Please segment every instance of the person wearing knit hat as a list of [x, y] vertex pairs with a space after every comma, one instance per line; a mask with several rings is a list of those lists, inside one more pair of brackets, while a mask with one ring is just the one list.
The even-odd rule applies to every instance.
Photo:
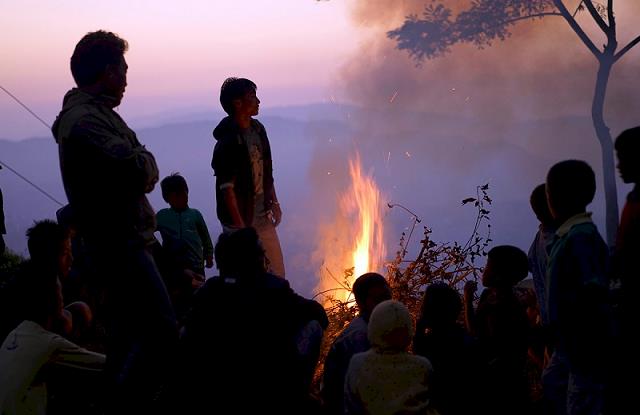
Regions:
[[387, 300], [376, 306], [371, 315], [368, 327], [368, 337], [372, 349], [356, 355], [351, 359], [345, 383], [345, 414], [362, 414], [381, 415], [402, 413], [407, 414], [438, 414], [430, 406], [429, 391], [429, 382], [432, 369], [431, 363], [424, 357], [413, 355], [407, 351], [414, 334], [414, 325], [410, 312], [403, 303], [393, 300]]

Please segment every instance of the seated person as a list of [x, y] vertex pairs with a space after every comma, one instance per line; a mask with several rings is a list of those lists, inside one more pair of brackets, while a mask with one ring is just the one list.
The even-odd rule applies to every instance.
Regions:
[[[39, 272], [50, 273], [56, 276], [60, 281], [63, 288], [68, 279], [73, 260], [70, 235], [63, 227], [51, 220], [41, 220], [26, 231], [28, 248], [33, 265], [38, 268]], [[55, 332], [79, 342], [92, 323], [93, 317], [92, 312], [88, 305], [81, 300], [65, 305], [58, 321], [56, 321], [53, 328]]]
[[[254, 228], [245, 228], [228, 235], [222, 234], [215, 249], [215, 257], [221, 276], [210, 278], [196, 293], [193, 307], [186, 320], [182, 338], [184, 361], [182, 367], [187, 373], [180, 377], [181, 387], [188, 387], [188, 405], [193, 405], [192, 412], [208, 411], [213, 412], [220, 408], [237, 413], [305, 413], [312, 373], [309, 369], [315, 367], [321, 336], [312, 335], [318, 340], [314, 346], [301, 347], [300, 335], [315, 321], [323, 329], [327, 327], [328, 321], [325, 311], [317, 302], [303, 298], [293, 291], [286, 280], [267, 273], [264, 252]], [[308, 353], [301, 356], [301, 350]]]
[[375, 273], [365, 273], [356, 279], [352, 289], [359, 312], [358, 316], [352, 320], [349, 324], [337, 337], [332, 344], [325, 360], [323, 377], [322, 394], [326, 413], [340, 415], [344, 414], [344, 381], [350, 360], [355, 354], [367, 351], [370, 347], [367, 335], [369, 318], [374, 308], [383, 301], [391, 299], [391, 290], [386, 280], [382, 275]]
[[437, 414], [432, 408], [430, 400], [430, 386], [432, 366], [426, 358], [410, 354], [408, 350], [414, 334], [413, 319], [407, 307], [399, 301], [387, 300], [377, 305], [371, 315], [368, 326], [368, 336], [371, 346], [370, 350], [354, 355], [349, 365], [345, 382], [345, 414], [356, 414], [360, 415], [373, 414]]
[[48, 404], [47, 395], [47, 384], [56, 372], [51, 369], [66, 368], [72, 373], [89, 371], [99, 373], [105, 364], [105, 356], [82, 348], [51, 331], [56, 323], [60, 320], [63, 309], [60, 281], [55, 275], [40, 272], [32, 264], [28, 264], [22, 271], [19, 293], [22, 307], [16, 312], [24, 319], [4, 340], [0, 349], [0, 413], [4, 415], [25, 414], [46, 414]]

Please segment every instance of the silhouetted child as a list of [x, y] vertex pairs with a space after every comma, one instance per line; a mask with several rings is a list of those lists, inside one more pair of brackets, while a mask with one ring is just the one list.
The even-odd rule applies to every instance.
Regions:
[[354, 355], [349, 365], [345, 382], [345, 414], [428, 414], [437, 413], [432, 408], [430, 397], [430, 386], [432, 367], [430, 363], [425, 357], [413, 355], [407, 352], [414, 334], [413, 319], [407, 307], [399, 301], [387, 300], [377, 305], [372, 312], [368, 326], [368, 338], [372, 348], [368, 351]]
[[[477, 384], [479, 367], [478, 363], [477, 348], [473, 340], [459, 321], [462, 309], [462, 301], [457, 291], [445, 283], [440, 282], [429, 285], [425, 291], [421, 311], [416, 324], [416, 334], [414, 339], [413, 348], [414, 353], [425, 357], [430, 361], [434, 369], [432, 385], [432, 397], [433, 405], [441, 415], [450, 415], [472, 413], [477, 408], [478, 398], [475, 394], [478, 388]], [[460, 391], [464, 391], [465, 399], [460, 398]]]
[[477, 310], [473, 310], [473, 298], [478, 285], [473, 281], [466, 282], [464, 289], [465, 316], [468, 329], [478, 340], [479, 351], [484, 369], [480, 376], [482, 385], [483, 400], [489, 412], [503, 414], [526, 413], [529, 405], [526, 367], [529, 327], [525, 306], [521, 303], [514, 291], [514, 286], [528, 275], [528, 256], [518, 247], [503, 245], [495, 247], [489, 251], [485, 268], [482, 277], [482, 283], [485, 287], [478, 302]]
[[203, 217], [199, 211], [188, 206], [188, 187], [185, 179], [176, 172], [160, 181], [163, 199], [171, 206], [157, 212], [157, 228], [161, 235], [163, 242], [164, 264], [169, 264], [165, 269], [165, 279], [179, 318], [188, 309], [193, 290], [202, 285], [205, 279], [204, 267], [211, 268], [213, 264], [213, 246], [208, 229]]
[[354, 354], [369, 351], [370, 345], [368, 338], [368, 322], [374, 308], [383, 301], [391, 299], [391, 290], [385, 278], [377, 273], [366, 273], [357, 278], [353, 285], [352, 289], [359, 312], [358, 316], [349, 323], [333, 342], [325, 360], [323, 376], [322, 394], [327, 414], [344, 414], [344, 383], [349, 363]]
[[640, 269], [638, 258], [640, 251], [640, 189], [638, 185], [640, 181], [640, 126], [622, 132], [615, 141], [615, 147], [618, 160], [618, 169], [623, 182], [634, 184], [634, 188], [628, 195], [623, 209], [615, 247], [612, 277], [620, 282], [620, 286], [617, 301], [616, 320], [619, 325], [619, 330], [615, 355], [617, 360], [614, 386], [616, 397], [610, 400], [617, 405], [617, 413], [621, 413], [635, 403], [635, 385], [626, 380], [636, 376], [637, 367], [629, 363], [638, 361], [638, 352], [640, 345], [636, 331], [637, 324], [640, 318], [640, 312], [635, 300], [640, 291]]
[[585, 161], [569, 160], [555, 164], [547, 174], [546, 188], [550, 210], [556, 222], [560, 224], [549, 252], [546, 287], [547, 309], [554, 350], [549, 363], [543, 374], [543, 383], [546, 398], [550, 400], [554, 411], [559, 414], [598, 414], [602, 412], [604, 372], [608, 358], [606, 347], [609, 339], [608, 286], [607, 272], [608, 264], [608, 249], [586, 209], [593, 199], [596, 190], [595, 173]]
[[[73, 261], [70, 236], [67, 230], [52, 220], [41, 220], [26, 231], [27, 243], [31, 262], [40, 272], [50, 274], [59, 279], [62, 287], [68, 282], [69, 274]], [[60, 318], [54, 326], [54, 331], [77, 342], [81, 342], [91, 325], [93, 318], [93, 313], [89, 306], [83, 301], [75, 301], [65, 305]]]

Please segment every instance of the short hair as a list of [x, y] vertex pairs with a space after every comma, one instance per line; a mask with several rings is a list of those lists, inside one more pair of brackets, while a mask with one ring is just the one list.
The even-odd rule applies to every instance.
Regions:
[[218, 239], [215, 249], [215, 260], [220, 271], [221, 276], [227, 276], [242, 277], [255, 275], [266, 271], [264, 250], [261, 244], [256, 230], [251, 227], [247, 227], [238, 230], [230, 234], [221, 234]]
[[511, 245], [503, 245], [492, 248], [488, 253], [488, 260], [491, 261], [493, 276], [499, 284], [503, 284], [513, 285], [526, 278], [529, 272], [529, 264], [527, 254], [519, 248]]
[[164, 178], [160, 183], [162, 194], [163, 199], [168, 203], [168, 198], [171, 193], [176, 193], [180, 191], [186, 191], [188, 194], [188, 186], [186, 181], [183, 176], [176, 172]]
[[640, 157], [640, 127], [635, 127], [624, 131], [616, 138], [615, 143], [615, 150], [620, 153], [625, 153], [632, 157]]
[[530, 204], [532, 209], [536, 216], [543, 224], [547, 224], [553, 220], [548, 204], [546, 193], [546, 186], [543, 182], [535, 188], [532, 192], [530, 198]]
[[34, 225], [26, 231], [28, 249], [31, 259], [35, 261], [53, 261], [57, 259], [61, 252], [62, 244], [69, 236], [68, 231], [62, 226], [52, 220], [46, 219], [34, 223]]
[[421, 327], [430, 328], [439, 324], [446, 324], [455, 323], [459, 317], [462, 309], [462, 301], [458, 292], [454, 288], [443, 282], [437, 282], [428, 286], [424, 294], [419, 321]]
[[566, 160], [553, 165], [547, 175], [546, 186], [546, 190], [553, 206], [561, 207], [563, 209], [583, 209], [592, 202], [595, 195], [596, 187], [596, 183], [595, 174], [592, 168], [586, 162], [579, 160]]
[[362, 304], [366, 299], [371, 289], [376, 286], [382, 286], [389, 287], [387, 280], [381, 275], [377, 273], [370, 272], [362, 275], [356, 279], [353, 285], [352, 290], [357, 304]]
[[249, 79], [243, 78], [229, 77], [223, 83], [220, 92], [220, 102], [225, 112], [230, 115], [233, 115], [233, 101], [241, 98], [246, 94], [250, 92], [255, 92], [257, 88], [256, 84]]
[[128, 49], [128, 42], [120, 37], [116, 34], [102, 30], [88, 33], [77, 43], [70, 61], [71, 70], [74, 80], [79, 87], [89, 86], [95, 83], [105, 71], [108, 65], [116, 65], [120, 63], [125, 53]]

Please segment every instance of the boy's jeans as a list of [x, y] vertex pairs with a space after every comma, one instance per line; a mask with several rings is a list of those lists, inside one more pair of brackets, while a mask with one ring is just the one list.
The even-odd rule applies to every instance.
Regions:
[[[580, 414], [597, 415], [602, 413], [604, 404], [604, 386], [602, 380], [595, 375], [574, 373], [570, 369], [568, 358], [563, 352], [556, 350], [552, 355], [548, 365], [543, 372], [542, 379], [545, 398], [549, 404], [551, 413], [558, 415], [563, 415], [567, 414], [574, 415]], [[594, 359], [599, 358], [594, 355]]]

